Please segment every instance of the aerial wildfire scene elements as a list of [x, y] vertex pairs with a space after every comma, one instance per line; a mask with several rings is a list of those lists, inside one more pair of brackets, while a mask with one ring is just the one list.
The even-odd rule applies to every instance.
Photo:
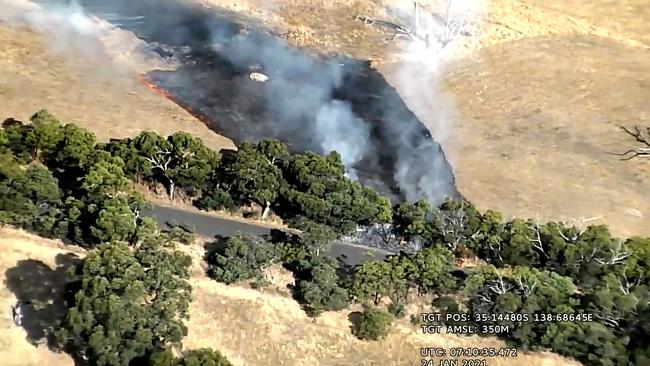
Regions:
[[176, 366], [279, 365], [650, 366], [650, 164], [650, 4], [645, 1], [527, 0], [0, 0], [0, 102], [3, 112], [0, 134], [0, 237], [3, 286], [0, 298], [0, 357], [3, 365]]

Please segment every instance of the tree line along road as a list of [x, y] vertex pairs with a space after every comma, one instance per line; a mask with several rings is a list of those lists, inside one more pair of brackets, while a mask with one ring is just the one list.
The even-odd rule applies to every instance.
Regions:
[[[190, 227], [194, 229], [198, 235], [211, 238], [226, 238], [237, 233], [245, 233], [253, 235], [264, 236], [270, 235], [273, 229], [263, 226], [217, 217], [210, 215], [156, 204], [152, 204], [152, 208], [143, 212], [144, 215], [156, 219], [161, 229], [166, 229], [173, 225], [182, 225]], [[393, 253], [377, 248], [369, 247], [341, 241], [333, 242], [329, 251], [330, 256], [346, 264], [353, 266], [365, 261], [374, 260], [380, 260]]]

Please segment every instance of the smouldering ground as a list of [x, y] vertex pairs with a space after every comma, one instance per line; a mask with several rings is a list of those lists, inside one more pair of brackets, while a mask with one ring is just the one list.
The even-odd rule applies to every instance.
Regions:
[[[243, 287], [222, 285], [206, 277], [201, 264], [203, 249], [198, 245], [182, 247], [193, 257], [194, 262], [192, 274], [193, 300], [190, 311], [189, 333], [184, 342], [184, 348], [211, 347], [221, 350], [236, 366], [297, 365], [344, 366], [354, 365], [365, 366], [403, 366], [419, 365], [419, 347], [501, 347], [503, 343], [495, 339], [466, 338], [450, 335], [423, 335], [409, 325], [407, 320], [401, 321], [387, 339], [377, 342], [361, 342], [350, 334], [348, 318], [349, 311], [325, 313], [314, 322], [305, 315], [296, 302], [288, 297], [284, 288], [290, 276], [280, 271], [274, 271], [274, 282], [280, 289], [268, 289], [263, 292]], [[40, 238], [12, 228], [0, 228], [0, 272], [5, 276], [0, 293], [0, 306], [4, 315], [0, 317], [0, 358], [5, 366], [65, 366], [74, 364], [67, 355], [53, 353], [43, 345], [36, 347], [27, 342], [25, 331], [14, 326], [8, 308], [17, 301], [11, 288], [34, 298], [52, 298], [56, 304], [61, 300], [48, 294], [59, 293], [65, 278], [61, 267], [56, 271], [56, 260], [70, 253], [83, 258], [84, 250]], [[515, 359], [491, 359], [490, 366], [576, 366], [580, 364], [549, 353], [521, 354]]]
[[[645, 161], [622, 162], [608, 153], [625, 151], [633, 145], [633, 139], [620, 131], [619, 125], [650, 125], [650, 22], [650, 3], [644, 0], [602, 1], [487, 0], [487, 17], [478, 38], [463, 41], [461, 57], [446, 68], [441, 87], [438, 78], [395, 62], [396, 43], [384, 41], [387, 34], [352, 19], [357, 13], [383, 19], [387, 4], [404, 3], [408, 1], [340, 0], [326, 3], [316, 0], [244, 0], [230, 5], [221, 0], [200, 0], [204, 3], [226, 7], [256, 16], [285, 30], [290, 41], [306, 47], [371, 59], [442, 144], [454, 168], [460, 192], [483, 209], [494, 208], [508, 216], [533, 217], [542, 220], [565, 220], [602, 217], [591, 223], [607, 223], [616, 235], [650, 235], [650, 226], [646, 224], [650, 213], [650, 165]], [[451, 122], [440, 123], [439, 107], [445, 108]]]
[[[603, 216], [598, 222], [609, 224], [617, 235], [650, 234], [650, 226], [644, 224], [650, 214], [650, 201], [645, 193], [650, 187], [650, 168], [643, 162], [621, 162], [606, 152], [627, 150], [632, 142], [617, 129], [618, 124], [650, 124], [650, 80], [649, 33], [650, 5], [642, 0], [626, 0], [613, 3], [603, 0], [539, 1], [487, 0], [487, 20], [480, 35], [463, 43], [465, 57], [452, 64], [446, 71], [443, 91], [451, 97], [449, 101], [440, 101], [440, 93], [433, 96], [433, 103], [421, 102], [418, 96], [429, 95], [437, 80], [421, 75], [409, 78], [418, 80], [418, 85], [403, 80], [400, 65], [394, 63], [395, 43], [386, 40], [388, 34], [353, 19], [358, 13], [384, 19], [387, 4], [405, 3], [399, 0], [240, 0], [235, 2], [222, 0], [195, 0], [209, 6], [220, 6], [253, 18], [285, 35], [293, 43], [318, 52], [347, 54], [372, 60], [441, 142], [454, 166], [460, 191], [481, 208], [495, 208], [510, 216], [538, 217], [542, 220], [562, 220]], [[116, 79], [105, 64], [84, 61], [80, 63], [45, 51], [42, 37], [33, 32], [0, 26], [0, 41], [4, 46], [0, 61], [0, 93], [4, 116], [25, 119], [38, 108], [47, 107], [66, 120], [90, 128], [103, 139], [132, 135], [143, 129], [152, 129], [164, 134], [183, 129], [202, 137], [213, 147], [233, 146], [230, 141], [212, 132], [186, 112], [161, 96], [155, 95], [136, 83]], [[442, 124], [432, 111], [441, 105], [451, 110], [451, 123]]]

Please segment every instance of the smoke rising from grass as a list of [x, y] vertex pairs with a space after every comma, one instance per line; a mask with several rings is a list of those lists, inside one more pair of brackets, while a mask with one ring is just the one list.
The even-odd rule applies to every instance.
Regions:
[[[456, 193], [452, 172], [438, 144], [423, 132], [417, 119], [404, 108], [402, 100], [384, 90], [372, 90], [381, 98], [369, 108], [382, 109], [381, 116], [370, 110], [370, 115], [385, 121], [372, 121], [358, 115], [358, 106], [336, 96], [337, 90], [346, 85], [347, 72], [340, 59], [319, 60], [302, 51], [290, 47], [278, 38], [253, 32], [233, 33], [232, 24], [208, 14], [202, 9], [189, 9], [189, 2], [142, 0], [133, 1], [117, 0], [80, 0], [86, 10], [75, 3], [48, 5], [20, 13], [20, 21], [33, 26], [52, 38], [54, 47], [72, 52], [87, 52], [89, 56], [108, 53], [108, 58], [115, 60], [116, 50], [134, 48], [119, 41], [124, 38], [109, 38], [114, 41], [108, 45], [106, 34], [117, 32], [116, 26], [133, 33], [153, 48], [167, 52], [180, 63], [194, 52], [215, 52], [241, 73], [262, 72], [270, 78], [262, 85], [266, 127], [262, 129], [268, 137], [284, 137], [295, 147], [325, 153], [335, 150], [340, 154], [349, 177], [372, 183], [362, 176], [364, 165], [382, 166], [388, 153], [394, 161], [394, 179], [408, 200], [426, 198], [435, 204]], [[454, 107], [442, 98], [439, 86], [442, 49], [448, 50], [451, 43], [443, 47], [434, 41], [433, 21], [424, 16], [420, 18], [420, 32], [431, 32], [428, 41], [415, 40], [407, 43], [398, 75], [398, 89], [419, 89], [417, 96], [407, 95], [412, 110], [419, 105], [431, 109], [433, 117], [428, 127], [436, 139], [450, 135], [449, 123]], [[252, 103], [246, 93], [247, 85], [235, 85], [232, 94], [242, 93], [241, 103]], [[382, 126], [383, 146], [373, 142], [373, 127]], [[199, 99], [203, 93], [188, 81], [186, 88]], [[382, 186], [384, 194], [388, 190], [386, 182], [374, 182], [375, 188]]]
[[343, 75], [340, 65], [333, 60], [324, 62], [315, 60], [303, 52], [289, 47], [283, 42], [272, 38], [247, 34], [231, 37], [216, 23], [211, 29], [213, 48], [234, 65], [254, 65], [262, 70], [270, 78], [265, 84], [266, 91], [264, 95], [270, 116], [280, 124], [279, 129], [286, 132], [304, 148], [314, 149], [314, 145], [319, 146], [318, 152], [326, 154], [335, 150], [341, 155], [348, 177], [357, 178], [355, 166], [362, 159], [370, 144], [370, 126], [354, 114], [350, 102], [333, 99], [332, 91], [341, 86]]
[[[448, 67], [460, 56], [465, 55], [477, 40], [486, 10], [483, 0], [444, 0], [415, 3], [411, 0], [404, 0], [390, 9], [395, 18], [413, 32], [414, 36], [405, 43], [393, 68], [391, 82], [399, 90], [409, 107], [427, 127], [433, 138], [445, 147], [446, 157], [453, 163], [455, 146], [453, 129], [456, 109], [452, 97], [443, 92], [442, 82]], [[445, 163], [439, 159], [425, 160], [421, 155], [429, 141], [424, 141], [420, 144], [402, 143], [397, 153], [398, 159], [398, 167], [395, 178], [409, 200], [424, 198], [435, 205], [444, 199], [446, 173], [444, 169]]]
[[[127, 32], [123, 31], [104, 20], [92, 15], [76, 0], [29, 1], [25, 0], [0, 0], [0, 22], [13, 26], [25, 26], [37, 31], [44, 36], [47, 52], [83, 64], [91, 70], [87, 73], [78, 68], [85, 78], [94, 81], [117, 81], [116, 76], [130, 76], [153, 66], [162, 68], [171, 66], [157, 55], [147, 50], [140, 41]], [[127, 80], [120, 77], [121, 81]]]

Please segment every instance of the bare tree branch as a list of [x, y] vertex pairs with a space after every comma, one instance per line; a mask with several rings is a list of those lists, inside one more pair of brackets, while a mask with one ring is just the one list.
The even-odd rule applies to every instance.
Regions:
[[497, 294], [502, 295], [508, 292], [511, 288], [511, 286], [507, 285], [503, 280], [503, 278], [501, 274], [499, 274], [498, 280], [494, 281], [492, 285], [488, 285], [488, 289]]
[[481, 295], [483, 294], [479, 295], [478, 294], [478, 298], [483, 301], [489, 303], [493, 303], [490, 299], [490, 298], [485, 295]]
[[639, 126], [634, 126], [632, 130], [624, 126], [620, 126], [622, 130], [629, 135], [635, 138], [635, 141], [641, 144], [641, 146], [635, 147], [622, 153], [610, 153], [610, 154], [619, 156], [623, 157], [620, 159], [624, 161], [630, 160], [636, 157], [650, 158], [650, 127], [647, 127], [645, 132], [647, 136], [644, 136]]
[[520, 288], [523, 292], [526, 297], [530, 296], [530, 295], [536, 287], [537, 286], [537, 282], [532, 282], [532, 284], [530, 284], [523, 282], [521, 278], [517, 278], [517, 283]]
[[548, 258], [548, 255], [545, 250], [543, 244], [543, 240], [542, 242], [541, 238], [539, 225], [536, 219], [534, 226], [529, 226], [529, 228], [532, 232], [533, 233], [533, 237], [528, 238], [531, 243], [532, 243], [532, 247], [540, 252], [544, 257]]
[[607, 259], [602, 257], [598, 258], [594, 258], [595, 262], [602, 265], [615, 265], [620, 264], [628, 257], [632, 254], [622, 242], [618, 240], [618, 245], [614, 248], [610, 248], [610, 252], [611, 256]]

